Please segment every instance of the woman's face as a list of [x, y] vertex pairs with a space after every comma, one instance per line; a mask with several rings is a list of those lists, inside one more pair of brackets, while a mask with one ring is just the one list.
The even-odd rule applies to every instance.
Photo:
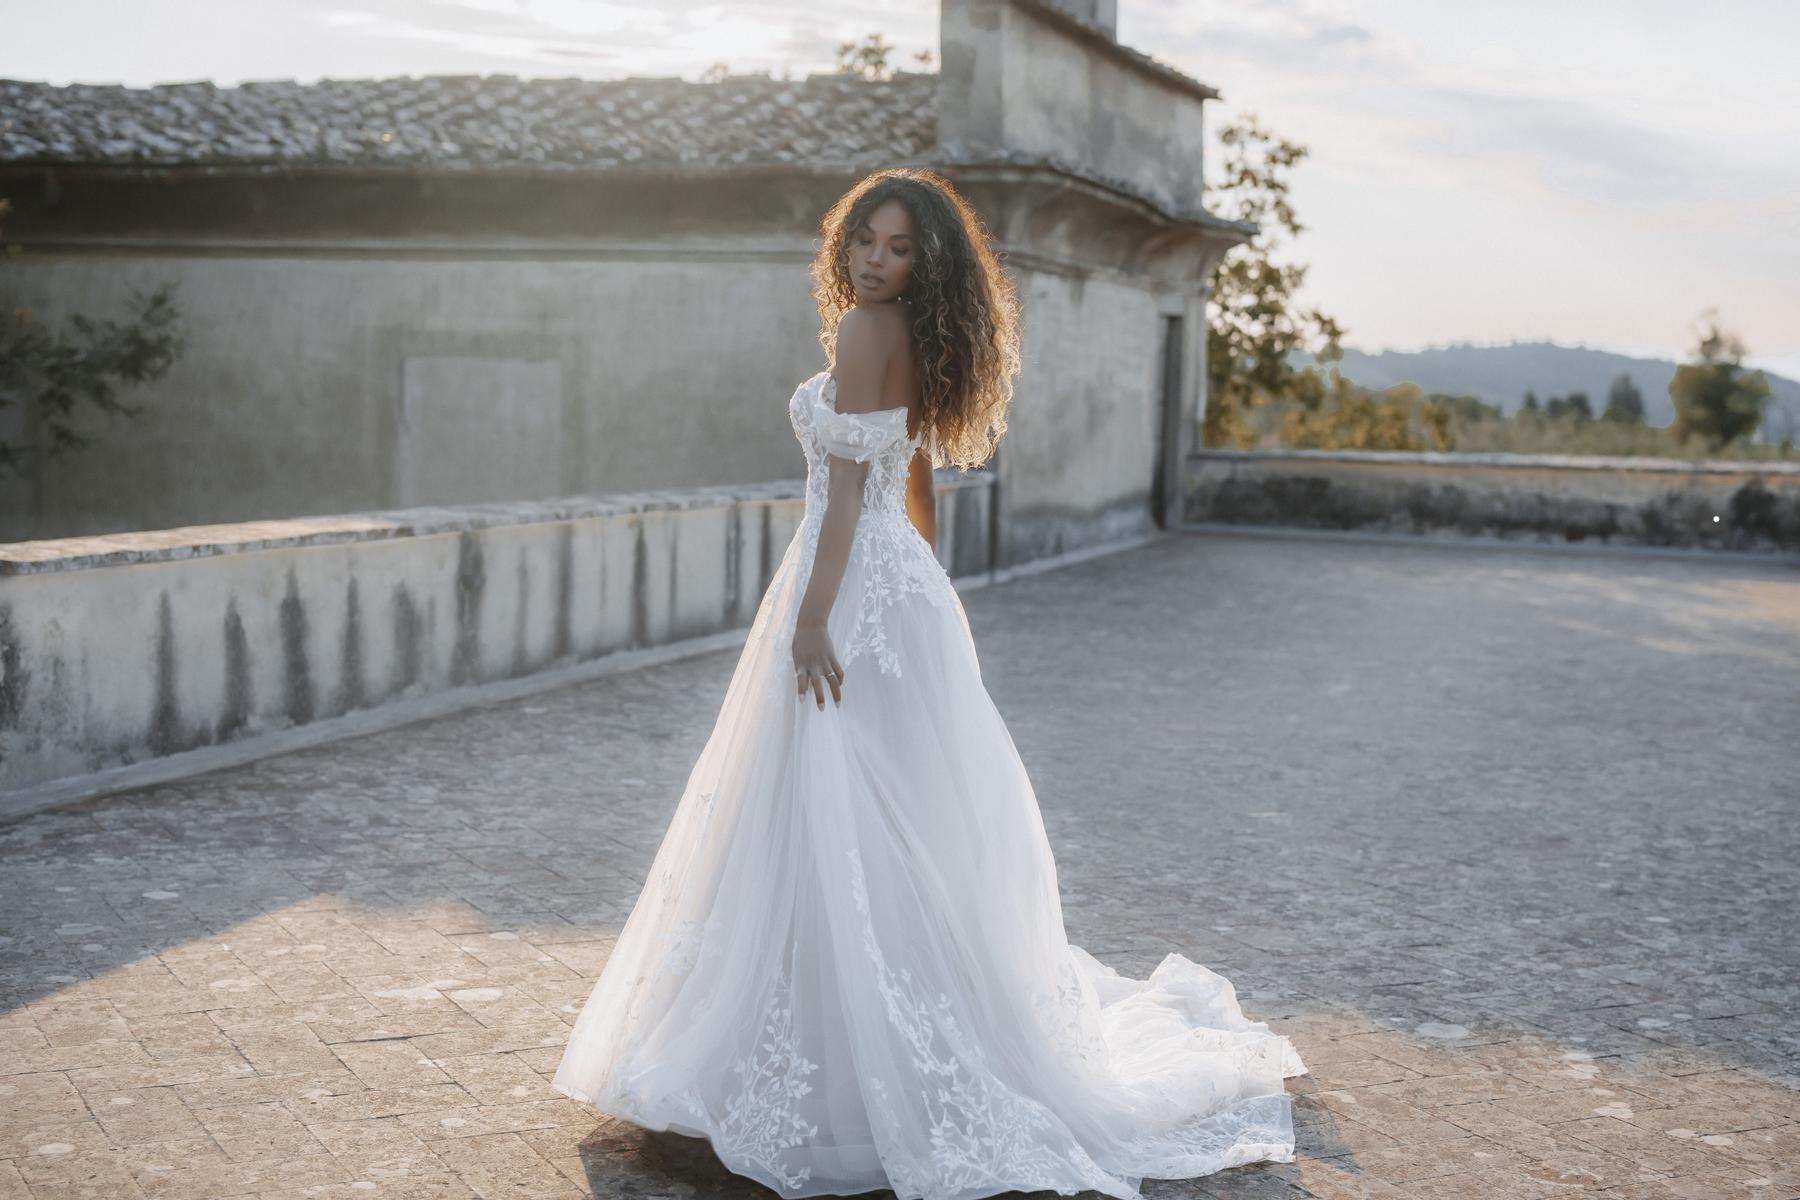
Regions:
[[906, 290], [911, 278], [914, 249], [912, 218], [906, 207], [896, 200], [888, 200], [875, 209], [862, 227], [852, 232], [848, 240], [848, 273], [860, 303], [892, 301]]

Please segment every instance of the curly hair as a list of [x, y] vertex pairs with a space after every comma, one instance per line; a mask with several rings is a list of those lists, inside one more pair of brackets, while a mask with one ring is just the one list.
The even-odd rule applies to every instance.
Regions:
[[820, 223], [821, 244], [811, 266], [812, 290], [821, 319], [820, 341], [829, 360], [834, 362], [839, 320], [857, 301], [848, 266], [849, 241], [883, 203], [895, 199], [909, 211], [914, 229], [912, 279], [900, 299], [910, 307], [911, 342], [921, 378], [921, 429], [929, 431], [933, 466], [979, 467], [990, 459], [1006, 429], [1014, 378], [1020, 367], [1020, 323], [1016, 283], [1003, 268], [977, 213], [944, 176], [921, 168], [889, 168], [864, 176], [827, 211]]

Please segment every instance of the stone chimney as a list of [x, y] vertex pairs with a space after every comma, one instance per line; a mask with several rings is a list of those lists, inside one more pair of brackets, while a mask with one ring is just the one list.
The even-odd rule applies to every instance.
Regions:
[[1117, 0], [1048, 0], [1050, 5], [1117, 40]]

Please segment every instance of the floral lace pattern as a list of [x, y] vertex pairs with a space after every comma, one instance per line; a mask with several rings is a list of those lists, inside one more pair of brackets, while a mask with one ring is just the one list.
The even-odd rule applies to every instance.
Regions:
[[1091, 1002], [1082, 988], [1078, 970], [1071, 956], [1065, 954], [1058, 970], [1057, 988], [1053, 991], [1041, 990], [1032, 993], [1031, 1002], [1045, 1033], [1081, 1061], [1099, 1066], [1107, 1062], [1108, 1052], [1102, 1031], [1091, 1018]]
[[717, 1140], [721, 1156], [755, 1165], [773, 1174], [787, 1190], [799, 1189], [811, 1175], [809, 1167], [790, 1172], [780, 1158], [783, 1150], [799, 1146], [818, 1134], [818, 1126], [799, 1115], [797, 1101], [813, 1089], [804, 1079], [820, 1065], [802, 1056], [792, 1022], [791, 977], [781, 972], [769, 1002], [768, 1017], [759, 1043], [749, 1055], [738, 1057], [731, 1071], [741, 1082], [727, 1105]]
[[[907, 409], [898, 407], [869, 413], [839, 413], [835, 408], [836, 384], [829, 372], [821, 372], [801, 384], [790, 401], [789, 417], [808, 460], [803, 520], [769, 588], [772, 599], [791, 586], [791, 597], [780, 609], [787, 624], [778, 631], [771, 692], [792, 691], [786, 649], [791, 646], [793, 613], [809, 579], [828, 498], [829, 458], [835, 456], [869, 464], [858, 525], [854, 533], [843, 588], [834, 605], [854, 613], [848, 633], [834, 648], [842, 665], [871, 653], [884, 674], [901, 675], [901, 658], [890, 641], [884, 613], [904, 597], [917, 595], [942, 608], [960, 603], [955, 588], [929, 544], [911, 523], [905, 509], [905, 487], [911, 462], [923, 435], [906, 435]], [[771, 604], [750, 632], [755, 638], [777, 607]]]
[[[1088, 1186], [1113, 1191], [1119, 1181], [1101, 1168], [1071, 1137], [1051, 1110], [1002, 1083], [994, 1074], [982, 1049], [963, 1034], [946, 993], [929, 1000], [920, 994], [907, 967], [891, 970], [874, 936], [862, 858], [856, 846], [847, 847], [853, 904], [863, 920], [863, 947], [871, 963], [890, 1023], [906, 1044], [913, 1067], [923, 1083], [920, 1096], [930, 1128], [930, 1160], [927, 1165], [883, 1161], [898, 1194], [944, 1194], [984, 1185], [1015, 1190], [1066, 1189], [1074, 1176]], [[880, 1102], [888, 1102], [884, 1085], [874, 1087]]]

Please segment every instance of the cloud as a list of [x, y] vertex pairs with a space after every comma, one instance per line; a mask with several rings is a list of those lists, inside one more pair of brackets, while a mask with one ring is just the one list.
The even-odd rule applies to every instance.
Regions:
[[1120, 28], [1122, 41], [1153, 48], [1160, 56], [1183, 46], [1212, 58], [1236, 56], [1295, 69], [1320, 57], [1340, 57], [1376, 42], [1375, 32], [1351, 18], [1351, 11], [1306, 0], [1266, 0], [1256, 5], [1210, 0], [1144, 0], [1128, 8]]
[[533, 6], [466, 0], [376, 0], [359, 9], [329, 12], [327, 22], [367, 37], [453, 47], [501, 59], [528, 62], [559, 54], [582, 52], [604, 60], [624, 60], [662, 52], [680, 32], [680, 23], [660, 8], [594, 4], [580, 21], [566, 23], [530, 10]]
[[910, 63], [914, 50], [935, 47], [936, 12], [906, 0], [854, 10], [838, 5], [824, 12], [805, 0], [723, 3], [712, 0], [667, 0], [661, 3], [607, 3], [596, 0], [369, 0], [359, 9], [332, 12], [327, 21], [359, 36], [447, 47], [484, 56], [524, 71], [578, 69], [589, 75], [692, 75], [717, 60], [740, 72], [797, 67], [801, 73], [832, 70], [838, 42], [880, 29], [897, 44], [897, 62]]
[[1482, 164], [1505, 175], [1529, 177], [1549, 191], [1579, 200], [1609, 205], [1645, 205], [1701, 199], [1713, 193], [1728, 164], [1716, 162], [1707, 148], [1634, 121], [1593, 109], [1582, 101], [1462, 86], [1424, 87], [1409, 91], [1424, 114], [1437, 119], [1418, 121], [1411, 136], [1411, 149], [1432, 163]]
[[1270, 0], [1254, 6], [1228, 5], [1211, 0], [1152, 0], [1138, 5], [1138, 39], [1158, 47], [1158, 56], [1221, 88], [1227, 100], [1251, 98], [1233, 107], [1280, 112], [1269, 124], [1342, 170], [1373, 176], [1408, 171], [1449, 183], [1480, 178], [1489, 186], [1529, 188], [1579, 204], [1648, 209], [1724, 197], [1753, 198], [1793, 190], [1800, 173], [1729, 154], [1725, 145], [1650, 123], [1630, 94], [1582, 96], [1565, 75], [1548, 77], [1559, 89], [1551, 93], [1506, 62], [1484, 63], [1473, 49], [1465, 62], [1443, 45], [1426, 52], [1405, 36], [1347, 20], [1341, 6], [1314, 0]]

